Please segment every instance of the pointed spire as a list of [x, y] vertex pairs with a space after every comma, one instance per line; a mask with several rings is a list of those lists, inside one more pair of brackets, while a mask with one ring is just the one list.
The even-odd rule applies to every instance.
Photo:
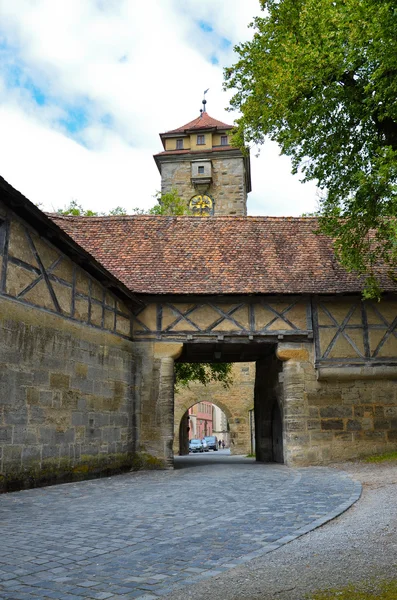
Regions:
[[204, 91], [204, 97], [202, 101], [203, 107], [204, 108], [200, 109], [200, 117], [201, 117], [204, 115], [202, 114], [206, 112], [206, 106], [207, 100], [205, 98], [206, 93], [209, 91], [209, 87], [208, 89]]

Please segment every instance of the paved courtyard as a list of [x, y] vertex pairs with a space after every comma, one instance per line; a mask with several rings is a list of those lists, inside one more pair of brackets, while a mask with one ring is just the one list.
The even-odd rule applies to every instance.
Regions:
[[0, 600], [60, 599], [65, 600], [95, 599], [100, 600], [154, 599], [189, 584], [207, 579], [269, 552], [315, 528], [344, 511], [359, 498], [362, 486], [343, 472], [325, 468], [290, 469], [282, 465], [264, 465], [242, 457], [231, 457], [226, 451], [177, 458], [175, 471], [133, 473], [102, 479], [11, 493], [0, 496]]

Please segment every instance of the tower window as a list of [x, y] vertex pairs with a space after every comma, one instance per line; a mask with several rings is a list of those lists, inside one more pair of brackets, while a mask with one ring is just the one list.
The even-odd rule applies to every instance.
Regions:
[[226, 135], [222, 135], [221, 138], [221, 145], [224, 146], [228, 145], [228, 136]]
[[176, 142], [176, 149], [178, 150], [182, 150], [183, 148], [183, 139], [177, 139]]
[[197, 136], [197, 145], [204, 145], [205, 143], [205, 135], [201, 134], [200, 134], [198, 135]]
[[198, 174], [204, 174], [204, 166], [198, 166]]

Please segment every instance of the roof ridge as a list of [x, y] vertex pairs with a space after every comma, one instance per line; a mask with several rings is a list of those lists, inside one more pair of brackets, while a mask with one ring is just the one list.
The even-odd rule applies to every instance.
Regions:
[[80, 219], [101, 220], [108, 219], [112, 220], [143, 219], [190, 219], [197, 221], [209, 222], [219, 220], [241, 221], [250, 220], [272, 220], [277, 221], [281, 220], [302, 221], [316, 220], [319, 218], [315, 216], [301, 216], [297, 217], [290, 215], [275, 216], [273, 215], [220, 215], [204, 217], [199, 217], [191, 215], [162, 215], [140, 214], [110, 215], [94, 215], [90, 216], [86, 215], [66, 215], [55, 213], [46, 212], [47, 216], [53, 219], [60, 219], [75, 220]]

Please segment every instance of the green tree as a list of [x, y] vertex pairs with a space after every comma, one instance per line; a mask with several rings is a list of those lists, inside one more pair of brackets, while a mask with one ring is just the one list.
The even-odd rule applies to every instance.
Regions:
[[57, 214], [61, 215], [82, 216], [98, 216], [99, 213], [88, 209], [84, 209], [81, 204], [78, 204], [77, 199], [72, 199], [70, 204], [62, 209], [57, 209]]
[[190, 214], [186, 201], [182, 200], [179, 196], [177, 191], [174, 187], [170, 192], [163, 194], [161, 192], [157, 192], [154, 197], [156, 198], [157, 204], [148, 211], [148, 214], [157, 215], [174, 215], [174, 216]]
[[225, 71], [225, 88], [236, 90], [230, 106], [242, 112], [236, 127], [235, 142], [242, 147], [245, 141], [261, 145], [268, 137], [280, 145], [282, 153], [291, 157], [294, 173], [300, 172], [304, 181], [315, 180], [322, 191], [319, 214], [319, 230], [334, 239], [336, 254], [345, 268], [367, 276], [366, 295], [373, 297], [379, 296], [380, 290], [375, 275], [377, 262], [382, 261], [389, 265], [389, 276], [396, 278], [397, 245], [397, 6], [394, 0], [260, 0], [265, 16], [256, 18], [252, 24], [255, 31], [252, 40], [237, 46], [238, 61]]
[[191, 382], [198, 382], [206, 385], [212, 382], [218, 382], [228, 389], [233, 382], [231, 374], [232, 364], [230, 363], [181, 363], [175, 362], [175, 389], [177, 392], [184, 387], [188, 387]]

